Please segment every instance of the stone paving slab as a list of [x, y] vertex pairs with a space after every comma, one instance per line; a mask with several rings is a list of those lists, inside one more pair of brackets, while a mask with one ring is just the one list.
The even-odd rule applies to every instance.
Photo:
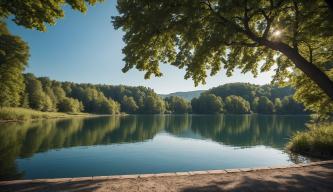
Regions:
[[240, 170], [241, 172], [245, 172], [254, 171], [254, 169], [252, 168], [241, 168]]
[[183, 176], [190, 175], [189, 172], [176, 172], [175, 174], [178, 176]]
[[189, 174], [192, 175], [198, 175], [209, 174], [208, 171], [190, 171]]
[[157, 175], [155, 174], [142, 174], [138, 176], [140, 177], [138, 178], [143, 178], [154, 177]]
[[207, 172], [210, 174], [223, 174], [228, 172], [225, 170], [208, 170]]
[[[140, 177], [142, 175], [120, 175], [122, 176], [118, 176], [118, 178], [123, 179], [136, 179]], [[117, 177], [116, 175], [115, 177]]]
[[75, 181], [82, 181], [93, 180], [93, 177], [78, 177], [76, 178], [72, 178], [68, 181], [72, 181], [70, 182]]
[[155, 175], [157, 176], [155, 177], [163, 177], [176, 176], [176, 173], [160, 173]]
[[281, 166], [274, 166], [262, 168], [252, 168], [230, 169], [239, 171], [229, 173], [225, 170], [217, 170], [199, 171], [187, 172], [166, 173], [158, 174], [127, 175], [117, 176], [104, 176], [77, 178], [23, 180], [17, 181], [0, 182], [0, 192], [82, 192], [149, 192], [215, 192], [219, 191], [230, 192], [247, 192], [251, 191], [266, 192], [291, 192], [303, 192], [308, 191], [333, 192], [333, 162], [327, 164], [323, 163], [315, 164], [300, 165], [299, 167], [289, 166], [286, 169]]
[[228, 173], [234, 173], [239, 172], [242, 170], [238, 169], [226, 169], [224, 170]]

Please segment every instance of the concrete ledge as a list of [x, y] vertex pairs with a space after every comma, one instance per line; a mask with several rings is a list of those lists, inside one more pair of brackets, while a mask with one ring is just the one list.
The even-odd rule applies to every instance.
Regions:
[[241, 168], [240, 170], [241, 172], [245, 172], [254, 171], [256, 169], [250, 168]]
[[154, 177], [157, 175], [155, 174], [142, 174], [138, 176], [140, 177], [138, 178], [143, 178]]
[[186, 176], [190, 175], [189, 172], [176, 172], [176, 175], [179, 176]]
[[177, 176], [177, 174], [175, 173], [161, 173], [154, 175], [157, 177], [166, 177], [173, 176]]
[[307, 163], [303, 164], [283, 165], [279, 166], [261, 167], [252, 168], [230, 169], [218, 170], [196, 171], [181, 172], [169, 173], [147, 174], [139, 174], [125, 175], [103, 176], [82, 177], [70, 178], [66, 178], [44, 179], [21, 180], [0, 181], [0, 186], [3, 185], [21, 184], [28, 183], [34, 183], [45, 182], [49, 183], [66, 182], [84, 181], [93, 180], [106, 180], [129, 179], [135, 179], [155, 177], [166, 177], [183, 176], [187, 176], [211, 174], [229, 174], [245, 172], [254, 171], [279, 169], [296, 168], [321, 165], [333, 163], [333, 159], [328, 161], [323, 161]]
[[241, 170], [239, 169], [226, 169], [224, 170], [228, 173], [234, 173], [241, 172]]
[[209, 174], [208, 171], [192, 171], [188, 172], [190, 175], [198, 175]]
[[208, 170], [207, 172], [210, 174], [223, 174], [228, 172], [225, 170]]

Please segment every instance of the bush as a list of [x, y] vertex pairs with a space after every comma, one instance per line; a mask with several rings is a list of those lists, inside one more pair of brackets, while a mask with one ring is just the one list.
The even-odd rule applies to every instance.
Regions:
[[288, 150], [305, 155], [317, 157], [333, 157], [333, 124], [324, 124], [322, 125], [313, 125], [309, 126], [309, 130], [304, 132], [300, 132], [294, 135], [289, 143], [288, 142], [287, 148]]

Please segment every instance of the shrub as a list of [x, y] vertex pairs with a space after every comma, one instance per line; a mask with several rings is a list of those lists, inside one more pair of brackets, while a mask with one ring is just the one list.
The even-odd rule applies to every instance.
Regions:
[[333, 157], [333, 124], [331, 123], [332, 124], [313, 125], [309, 126], [309, 130], [308, 130], [304, 132], [300, 132], [294, 135], [289, 143], [288, 142], [287, 148], [291, 151], [305, 155], [307, 155], [317, 157]]

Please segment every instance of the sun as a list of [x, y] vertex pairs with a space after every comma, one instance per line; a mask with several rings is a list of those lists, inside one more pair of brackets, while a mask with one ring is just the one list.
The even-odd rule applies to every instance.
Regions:
[[275, 37], [277, 37], [281, 36], [281, 33], [283, 33], [279, 30], [275, 30], [272, 35]]

